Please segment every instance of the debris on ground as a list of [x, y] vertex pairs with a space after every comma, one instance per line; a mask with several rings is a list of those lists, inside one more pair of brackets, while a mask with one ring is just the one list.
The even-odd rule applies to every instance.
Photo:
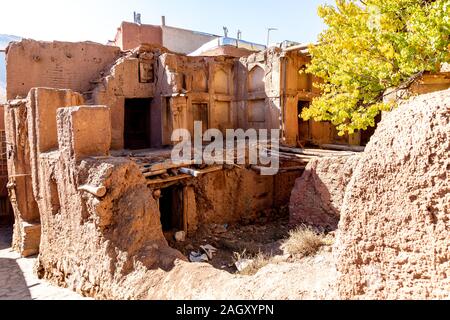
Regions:
[[197, 263], [208, 262], [209, 260], [208, 256], [199, 252], [191, 252], [190, 256], [189, 258], [190, 262]]
[[180, 232], [175, 233], [175, 240], [178, 242], [185, 242], [186, 240], [186, 232], [182, 231], [178, 231]]
[[218, 250], [214, 247], [210, 245], [205, 245], [200, 247], [206, 254], [207, 255], [209, 260], [212, 260], [213, 258], [213, 256]]

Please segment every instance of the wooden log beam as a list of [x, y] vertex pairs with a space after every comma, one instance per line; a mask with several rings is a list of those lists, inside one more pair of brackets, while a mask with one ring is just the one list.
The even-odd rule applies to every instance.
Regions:
[[359, 152], [363, 152], [365, 151], [365, 147], [361, 146], [340, 145], [330, 144], [324, 144], [319, 146], [322, 147], [320, 148], [327, 149], [343, 151]]
[[97, 186], [87, 185], [83, 185], [78, 188], [79, 191], [84, 191], [89, 193], [99, 198], [101, 198], [105, 196], [107, 192], [107, 191], [106, 187], [102, 186]]
[[167, 172], [167, 170], [160, 170], [158, 171], [144, 172], [143, 174], [145, 178], [147, 178], [159, 175], [166, 174]]
[[[147, 185], [155, 185], [168, 183], [185, 179], [193, 178], [193, 175], [184, 173], [177, 176], [167, 177], [169, 178], [164, 178], [152, 179], [147, 181]], [[208, 168], [201, 170], [195, 170], [198, 171], [198, 176], [206, 174], [223, 170], [223, 166], [216, 166]]]

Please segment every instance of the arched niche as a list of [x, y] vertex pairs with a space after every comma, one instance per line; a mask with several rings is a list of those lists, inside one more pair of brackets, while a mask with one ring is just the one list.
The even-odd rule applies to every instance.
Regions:
[[193, 81], [192, 86], [194, 91], [197, 92], [208, 92], [208, 79], [205, 71], [201, 70], [197, 71], [193, 74]]
[[229, 78], [227, 73], [222, 69], [218, 69], [215, 73], [214, 82], [215, 92], [221, 94], [228, 94], [230, 93]]
[[254, 66], [249, 73], [248, 78], [248, 92], [264, 92], [265, 90], [265, 72], [263, 68], [259, 66]]

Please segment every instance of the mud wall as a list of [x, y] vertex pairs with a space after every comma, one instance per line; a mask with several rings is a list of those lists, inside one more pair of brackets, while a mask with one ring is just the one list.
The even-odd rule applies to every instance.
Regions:
[[162, 120], [162, 145], [171, 145], [171, 135], [173, 130], [181, 128], [189, 130], [193, 137], [194, 121], [203, 121], [204, 129], [211, 128], [219, 129], [223, 134], [228, 129], [235, 128], [238, 117], [235, 100], [235, 60], [231, 58], [217, 57], [190, 57], [171, 54], [164, 54], [159, 57], [158, 63], [160, 67], [158, 73], [157, 95], [154, 102]]
[[8, 192], [15, 218], [13, 242], [13, 249], [19, 252], [24, 256], [32, 255], [38, 253], [40, 231], [39, 216], [39, 212], [33, 194], [31, 174], [30, 151], [28, 136], [29, 129], [27, 119], [27, 100], [15, 100], [6, 105], [5, 117], [7, 149], [8, 175]]
[[56, 109], [81, 103], [83, 99], [80, 94], [75, 93], [70, 90], [60, 90], [41, 88], [34, 88], [29, 93], [27, 99], [11, 101], [6, 105], [5, 116], [8, 165], [8, 189], [15, 217], [13, 247], [24, 256], [34, 255], [39, 251], [40, 233], [40, 213], [36, 201], [43, 196], [39, 194], [40, 184], [39, 158], [41, 153], [57, 148]]
[[[59, 285], [71, 288], [82, 294], [99, 298], [137, 298], [147, 294], [136, 281], [143, 281], [136, 273], [160, 268], [169, 269], [176, 258], [184, 259], [180, 254], [169, 248], [162, 232], [157, 206], [142, 174], [136, 164], [124, 158], [108, 158], [109, 144], [107, 137], [110, 131], [109, 108], [100, 106], [61, 108], [57, 114], [59, 150], [42, 154], [40, 163], [42, 175], [41, 193], [46, 195], [39, 200], [42, 225], [42, 237], [37, 269], [39, 276], [47, 279]], [[93, 150], [87, 135], [107, 138]], [[84, 190], [86, 186], [105, 188], [106, 193], [99, 195]], [[101, 119], [97, 126], [86, 127], [91, 117]], [[95, 160], [92, 156], [102, 156], [102, 160]], [[84, 127], [87, 131], [77, 130]]]
[[19, 97], [25, 98], [32, 87], [46, 87], [62, 89], [71, 89], [78, 92], [83, 92], [88, 91], [91, 85], [90, 81], [97, 79], [102, 71], [116, 60], [120, 53], [120, 49], [116, 47], [102, 45], [90, 42], [71, 43], [67, 42], [43, 42], [31, 40], [23, 40], [19, 42], [12, 42], [8, 47], [6, 60], [7, 76], [7, 100]]
[[450, 252], [449, 248], [450, 238], [450, 180], [449, 173], [450, 145], [449, 141], [450, 125], [450, 90], [415, 97], [384, 117], [355, 170], [345, 195], [335, 250], [338, 258], [337, 267], [339, 272], [338, 289], [342, 299], [445, 299], [449, 297], [450, 279]]
[[237, 95], [239, 112], [238, 121], [238, 127], [248, 129], [252, 128], [259, 129], [279, 129], [281, 126], [280, 118], [281, 112], [281, 97], [280, 92], [281, 88], [279, 68], [280, 69], [279, 60], [272, 57], [278, 53], [274, 48], [270, 50], [261, 52], [250, 55], [249, 57], [240, 59], [238, 74], [238, 80]]
[[190, 199], [190, 205], [194, 206], [195, 210], [188, 213], [188, 232], [195, 232], [200, 225], [217, 224], [250, 223], [257, 221], [262, 216], [270, 217], [279, 210], [288, 204], [291, 191], [297, 178], [301, 175], [301, 172], [293, 172], [281, 173], [275, 176], [262, 176], [258, 173], [250, 169], [236, 169], [226, 170], [208, 174], [193, 181], [191, 185], [193, 198]]
[[322, 228], [327, 231], [333, 231], [337, 229], [340, 218], [342, 205], [347, 187], [351, 179], [359, 160], [359, 155], [348, 157], [329, 157], [312, 160], [307, 166], [303, 175], [296, 182], [290, 200], [290, 224], [296, 226], [304, 224]]
[[136, 48], [143, 44], [163, 45], [162, 30], [160, 26], [148, 25], [140, 25], [133, 23], [126, 22], [122, 22], [121, 26], [118, 29], [115, 39], [114, 44], [119, 47], [123, 50], [131, 50]]
[[[93, 91], [92, 100], [92, 104], [106, 105], [111, 108], [112, 144], [112, 149], [119, 150], [124, 148], [124, 141], [125, 103], [126, 99], [145, 98], [155, 98], [156, 79], [155, 75], [156, 71], [156, 57], [161, 54], [162, 49], [150, 47], [145, 50], [141, 45], [140, 49], [117, 60], [105, 77], [101, 78]], [[155, 137], [160, 136], [161, 125], [160, 124], [160, 115], [154, 115], [154, 106], [149, 106], [151, 109], [150, 119], [151, 133], [151, 137]], [[157, 137], [152, 139], [158, 141]], [[157, 147], [161, 144], [155, 143]]]

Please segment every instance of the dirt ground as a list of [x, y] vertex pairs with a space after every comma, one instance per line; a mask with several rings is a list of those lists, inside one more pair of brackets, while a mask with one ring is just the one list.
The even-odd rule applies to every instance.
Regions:
[[217, 249], [217, 251], [208, 263], [218, 269], [234, 274], [238, 271], [235, 265], [236, 259], [236, 253], [240, 254], [244, 253], [249, 256], [253, 256], [261, 253], [268, 256], [280, 256], [284, 255], [281, 245], [288, 236], [290, 228], [287, 208], [284, 208], [277, 212], [272, 211], [262, 215], [256, 223], [249, 224], [244, 221], [238, 224], [232, 225], [214, 225], [201, 226], [199, 230], [194, 235], [189, 237], [183, 242], [179, 242], [175, 241], [173, 232], [166, 233], [166, 237], [172, 247], [180, 251], [187, 257], [193, 252], [203, 252], [200, 247], [206, 245], [210, 245]]

